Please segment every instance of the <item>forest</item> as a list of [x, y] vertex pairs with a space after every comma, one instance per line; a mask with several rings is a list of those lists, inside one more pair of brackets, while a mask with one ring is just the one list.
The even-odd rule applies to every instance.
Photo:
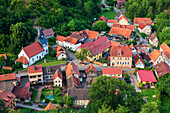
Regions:
[[35, 26], [38, 26], [44, 29], [51, 28], [56, 32], [54, 33], [61, 35], [66, 36], [70, 34], [70, 31], [78, 31], [84, 29], [91, 29], [91, 27], [94, 17], [98, 18], [98, 14], [102, 13], [101, 12], [100, 8], [95, 4], [98, 0], [69, 0], [65, 1], [61, 0], [0, 0], [0, 52], [2, 53], [6, 52], [14, 54], [18, 54], [20, 52], [21, 48], [26, 46], [32, 42], [34, 42], [34, 38], [37, 36]]

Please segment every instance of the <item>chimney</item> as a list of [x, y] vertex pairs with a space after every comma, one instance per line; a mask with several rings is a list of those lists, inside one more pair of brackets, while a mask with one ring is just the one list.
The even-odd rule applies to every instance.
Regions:
[[41, 34], [40, 31], [40, 27], [38, 27], [38, 36], [39, 38]]

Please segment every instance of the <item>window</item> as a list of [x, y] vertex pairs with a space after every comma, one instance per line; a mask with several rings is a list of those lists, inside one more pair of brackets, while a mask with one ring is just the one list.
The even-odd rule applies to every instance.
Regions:
[[127, 65], [129, 65], [129, 62], [127, 62]]
[[57, 81], [56, 82], [57, 84]]
[[125, 64], [126, 66], [126, 61]]
[[48, 76], [45, 77], [48, 78]]
[[42, 55], [43, 57], [43, 52]]
[[119, 73], [118, 76], [120, 76]]
[[116, 63], [119, 64], [119, 62]]
[[38, 81], [41, 81], [41, 79], [38, 79]]
[[121, 65], [121, 62], [120, 63]]
[[124, 64], [124, 62], [121, 63]]
[[118, 59], [119, 61], [119, 56]]
[[120, 60], [122, 59], [121, 57]]
[[61, 82], [59, 81], [58, 81], [59, 83]]
[[97, 50], [96, 51], [97, 53]]
[[99, 50], [100, 52], [100, 49]]
[[37, 58], [38, 60], [38, 55]]
[[127, 58], [124, 59], [127, 60]]
[[114, 61], [114, 58], [113, 59]]
[[48, 52], [47, 48], [46, 50], [46, 54]]
[[41, 77], [41, 75], [38, 75], [38, 77]]
[[59, 85], [60, 87], [60, 84]]
[[32, 61], [34, 61], [34, 58], [32, 58]]

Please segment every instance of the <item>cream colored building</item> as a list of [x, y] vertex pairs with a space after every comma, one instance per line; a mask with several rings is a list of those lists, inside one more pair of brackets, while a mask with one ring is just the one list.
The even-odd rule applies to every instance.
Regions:
[[151, 33], [151, 26], [149, 25], [144, 24], [146, 23], [143, 23], [139, 24], [139, 25], [138, 29], [140, 33], [145, 33], [146, 35], [150, 35]]
[[104, 75], [110, 77], [122, 78], [122, 69], [120, 68], [102, 68], [102, 75]]
[[62, 87], [63, 86], [62, 83], [62, 74], [57, 70], [55, 74], [53, 76], [53, 85], [56, 86]]
[[122, 25], [130, 25], [130, 21], [126, 18], [128, 17], [125, 17], [123, 14], [119, 19], [119, 24]]

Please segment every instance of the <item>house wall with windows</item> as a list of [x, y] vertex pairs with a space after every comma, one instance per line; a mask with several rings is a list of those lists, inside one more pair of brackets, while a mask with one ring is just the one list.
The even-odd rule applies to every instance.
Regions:
[[54, 80], [53, 81], [54, 85], [53, 83], [54, 86], [58, 86], [62, 87], [62, 80], [58, 77]]
[[162, 56], [161, 55], [155, 60], [154, 65], [155, 65], [161, 62], [164, 62], [164, 60]]
[[29, 81], [33, 84], [37, 83], [35, 82], [42, 83], [43, 83], [43, 73], [41, 72], [37, 73], [33, 73], [29, 74], [28, 79], [29, 77]]
[[89, 61], [100, 60], [98, 59], [102, 58], [102, 52], [96, 55], [91, 58], [92, 57], [87, 56], [87, 58]]
[[44, 37], [48, 39], [49, 38], [55, 37], [54, 36], [54, 34], [50, 35]]
[[64, 45], [63, 41], [60, 41], [56, 40], [56, 43], [62, 46], [64, 46]]
[[132, 57], [116, 57], [110, 56], [110, 66], [116, 67], [120, 67], [131, 68], [132, 64]]
[[123, 18], [124, 19], [122, 19], [119, 21], [120, 25], [130, 25], [130, 24], [127, 20]]
[[122, 78], [122, 74], [104, 74], [105, 76], [110, 77], [115, 77]]
[[74, 103], [74, 105], [79, 105], [83, 106], [86, 105], [87, 106], [89, 102], [89, 100], [75, 100]]
[[142, 29], [141, 29], [138, 27], [139, 32], [141, 33], [145, 33], [146, 35], [150, 35], [151, 33], [151, 27], [147, 25], [147, 26]]
[[74, 51], [76, 51], [79, 46], [81, 46], [81, 43], [75, 44], [69, 43], [65, 41], [63, 41], [63, 43], [64, 47], [68, 47], [70, 49]]

